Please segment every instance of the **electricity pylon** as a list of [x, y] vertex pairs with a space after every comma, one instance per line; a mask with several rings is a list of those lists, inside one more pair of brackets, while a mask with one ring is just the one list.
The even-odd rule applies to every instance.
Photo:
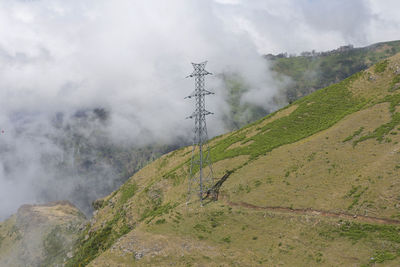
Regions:
[[206, 122], [206, 115], [214, 114], [205, 109], [205, 95], [215, 94], [205, 89], [205, 76], [210, 74], [212, 74], [204, 69], [207, 61], [200, 63], [192, 63], [194, 70], [188, 77], [195, 77], [195, 91], [186, 98], [195, 98], [195, 110], [191, 116], [186, 117], [195, 120], [193, 144], [190, 170], [189, 174], [187, 203], [189, 203], [193, 192], [197, 193], [199, 197], [202, 206], [204, 194], [213, 186], [213, 174], [209, 148], [206, 143], [208, 139], [208, 136]]

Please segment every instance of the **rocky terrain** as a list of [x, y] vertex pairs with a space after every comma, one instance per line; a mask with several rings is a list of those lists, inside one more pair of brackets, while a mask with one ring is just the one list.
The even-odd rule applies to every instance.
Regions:
[[77, 208], [67, 201], [49, 203], [45, 205], [24, 205], [20, 207], [17, 213], [0, 224], [0, 266], [62, 266], [65, 261], [72, 256], [71, 250], [77, 239], [79, 233], [85, 226], [86, 218]]

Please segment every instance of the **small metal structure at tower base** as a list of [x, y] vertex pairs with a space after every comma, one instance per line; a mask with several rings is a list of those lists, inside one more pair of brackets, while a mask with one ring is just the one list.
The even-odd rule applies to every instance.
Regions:
[[213, 174], [209, 148], [206, 143], [208, 138], [206, 123], [206, 115], [214, 114], [205, 109], [205, 95], [215, 94], [205, 89], [205, 76], [210, 74], [212, 74], [204, 69], [207, 61], [200, 63], [192, 63], [194, 70], [188, 77], [195, 77], [195, 91], [186, 98], [195, 98], [195, 110], [192, 115], [186, 118], [195, 119], [194, 136], [190, 170], [189, 175], [187, 205], [190, 201], [193, 193], [195, 192], [199, 197], [202, 206], [203, 197], [213, 185]]

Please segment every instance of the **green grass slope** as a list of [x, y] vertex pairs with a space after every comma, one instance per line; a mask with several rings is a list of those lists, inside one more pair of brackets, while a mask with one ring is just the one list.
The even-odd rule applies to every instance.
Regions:
[[354, 48], [341, 50], [339, 49], [328, 52], [316, 53], [313, 56], [311, 52], [307, 55], [303, 55], [292, 57], [283, 57], [273, 56], [271, 57], [273, 65], [272, 69], [278, 73], [289, 77], [293, 82], [286, 87], [288, 99], [292, 101], [308, 94], [314, 91], [340, 81], [359, 71], [364, 70], [374, 64], [400, 52], [400, 41], [392, 41], [374, 44], [366, 47]]
[[[400, 41], [392, 41], [374, 44], [366, 47], [355, 48], [337, 49], [326, 52], [305, 52], [297, 56], [269, 55], [265, 56], [271, 67], [271, 71], [275, 74], [274, 79], [281, 82], [280, 86], [281, 94], [274, 99], [274, 103], [279, 106], [282, 106], [282, 102], [287, 101], [292, 102], [313, 92], [343, 80], [360, 71], [364, 70], [381, 61], [400, 52]], [[227, 100], [230, 110], [226, 115], [225, 122], [227, 128], [235, 130], [266, 115], [271, 112], [266, 107], [258, 106], [248, 103], [242, 101], [242, 97], [247, 91], [246, 85], [238, 76], [226, 74], [222, 76], [227, 89], [228, 87]]]
[[302, 266], [372, 266], [376, 264], [400, 266], [400, 166], [400, 82], [400, 53], [348, 78], [341, 82], [317, 91], [266, 117], [237, 131], [214, 138], [209, 141], [215, 176], [222, 177], [228, 170], [233, 172], [222, 186], [219, 201], [209, 202], [202, 208], [196, 199], [186, 206], [187, 184], [191, 148], [187, 147], [167, 154], [140, 170], [118, 190], [95, 203], [97, 210], [75, 247], [74, 256], [66, 266]]

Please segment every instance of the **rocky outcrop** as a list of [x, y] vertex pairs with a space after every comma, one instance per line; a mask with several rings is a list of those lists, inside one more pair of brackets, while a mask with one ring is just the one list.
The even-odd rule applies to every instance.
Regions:
[[17, 213], [5, 221], [0, 224], [0, 266], [60, 266], [72, 255], [70, 251], [78, 236], [79, 230], [83, 228], [86, 218], [77, 208], [67, 201], [61, 201], [40, 205], [24, 205], [19, 208]]

